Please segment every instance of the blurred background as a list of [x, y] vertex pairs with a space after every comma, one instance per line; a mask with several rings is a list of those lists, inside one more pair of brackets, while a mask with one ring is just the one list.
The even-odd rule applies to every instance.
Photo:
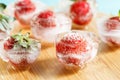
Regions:
[[[98, 8], [100, 12], [105, 12], [103, 13], [110, 14], [117, 15], [118, 13], [119, 8], [120, 10], [120, 0], [96, 0], [98, 5]], [[50, 6], [54, 5], [60, 1], [61, 0], [39, 0], [41, 1], [45, 3]], [[14, 1], [16, 0], [0, 0], [0, 4], [2, 2], [8, 5], [9, 4]], [[37, 0], [37, 1], [38, 1], [38, 0]]]

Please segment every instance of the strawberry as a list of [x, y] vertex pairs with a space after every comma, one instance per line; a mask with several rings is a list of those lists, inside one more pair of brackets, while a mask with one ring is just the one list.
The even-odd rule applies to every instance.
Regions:
[[119, 25], [120, 27], [120, 17], [116, 16], [114, 17], [112, 17], [107, 20], [106, 24], [105, 24], [108, 31], [115, 30], [116, 29], [120, 29]]
[[65, 58], [65, 60], [67, 64], [71, 64], [71, 63], [75, 65], [79, 65], [80, 63], [80, 59], [75, 58], [71, 57], [67, 57], [69, 58]]
[[[34, 62], [37, 56], [35, 56], [39, 54], [40, 46], [38, 41], [30, 38], [30, 33], [24, 34], [24, 35], [19, 32], [19, 33], [12, 35], [11, 36], [4, 44], [4, 49], [7, 51], [5, 51], [7, 56], [6, 56], [9, 61], [14, 68], [21, 69], [27, 68], [30, 64]], [[31, 56], [33, 57], [30, 57]]]
[[31, 33], [24, 34], [24, 35], [20, 33], [18, 33], [13, 35], [7, 40], [6, 41], [4, 44], [4, 49], [7, 50], [12, 49], [14, 47], [18, 48], [19, 47], [23, 48], [23, 49], [27, 48], [25, 49], [29, 48], [31, 47], [29, 46], [33, 45], [32, 41], [34, 41], [36, 44], [36, 41], [32, 40], [29, 38], [30, 34]]
[[86, 46], [87, 48], [87, 42], [83, 39], [82, 38], [82, 37], [75, 33], [70, 33], [69, 35], [69, 33], [63, 37], [60, 41], [60, 43], [59, 41], [56, 45], [56, 51], [62, 54], [79, 54], [83, 52], [86, 52], [87, 51]]
[[20, 14], [24, 14], [29, 13], [35, 11], [35, 5], [29, 0], [19, 0], [15, 5], [16, 9], [15, 10], [15, 15]]
[[54, 12], [49, 10], [47, 10], [45, 11], [40, 13], [37, 18], [39, 19], [39, 24], [43, 27], [47, 28], [48, 27], [55, 27], [56, 26], [55, 22], [54, 18], [55, 20]]
[[4, 44], [4, 49], [7, 50], [12, 49], [14, 45], [15, 41], [12, 37], [8, 39]]
[[54, 14], [52, 11], [48, 10], [43, 12], [42, 12], [37, 16], [40, 18], [48, 18], [53, 16]]
[[112, 45], [117, 45], [115, 46], [120, 45], [120, 42], [115, 39], [111, 37], [106, 37], [106, 39], [108, 42], [109, 43]]
[[71, 12], [72, 14], [72, 12], [77, 15], [84, 15], [88, 13], [90, 9], [90, 7], [88, 3], [86, 2], [80, 1], [82, 2], [79, 1], [77, 2], [76, 2], [73, 4], [72, 5], [70, 10]]
[[9, 61], [14, 67], [18, 69], [22, 69], [26, 68], [30, 65], [27, 61], [26, 59], [22, 59], [20, 63], [16, 63], [12, 61], [9, 59]]
[[88, 24], [91, 20], [93, 16], [92, 12], [90, 11], [90, 7], [89, 3], [88, 3], [85, 1], [78, 1], [74, 3], [73, 3], [70, 9], [71, 17], [74, 23], [78, 24], [79, 25], [84, 25]]
[[78, 66], [78, 65], [82, 65], [83, 64], [90, 59], [90, 56], [86, 56], [86, 58], [78, 59], [79, 58], [69, 57], [65, 57], [64, 60], [65, 60], [67, 64], [71, 64], [71, 63]]
[[105, 24], [107, 31], [116, 30], [116, 29], [120, 29], [119, 25], [120, 27], [120, 9], [118, 12], [118, 16], [114, 16], [109, 18], [106, 22]]
[[117, 45], [116, 41], [112, 40], [114, 39], [108, 38], [107, 37], [107, 41], [112, 44], [115, 45]]
[[[35, 13], [36, 8], [35, 3], [34, 3], [30, 0], [19, 0], [15, 3], [15, 7], [14, 14], [15, 17], [23, 26], [24, 24], [23, 28], [29, 28], [31, 18], [32, 18], [34, 11]], [[28, 16], [30, 17], [27, 17]]]

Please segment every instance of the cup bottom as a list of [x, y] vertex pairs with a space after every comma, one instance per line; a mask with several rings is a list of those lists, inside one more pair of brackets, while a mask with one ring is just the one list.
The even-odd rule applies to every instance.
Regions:
[[21, 70], [19, 71], [29, 70], [30, 68], [30, 64], [22, 65], [16, 65], [9, 63], [7, 67], [9, 71], [10, 70]]
[[86, 64], [84, 64], [79, 66], [71, 64], [64, 64], [65, 69], [70, 70], [75, 70], [76, 71], [84, 69], [86, 66]]
[[86, 25], [78, 25], [74, 23], [71, 25], [73, 26], [72, 29], [77, 29], [84, 30], [88, 29], [88, 26]]

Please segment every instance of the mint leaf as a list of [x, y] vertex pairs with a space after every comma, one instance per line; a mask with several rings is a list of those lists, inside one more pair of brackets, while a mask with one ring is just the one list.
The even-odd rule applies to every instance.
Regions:
[[0, 3], [0, 12], [4, 12], [3, 11], [6, 7], [7, 6], [3, 3]]

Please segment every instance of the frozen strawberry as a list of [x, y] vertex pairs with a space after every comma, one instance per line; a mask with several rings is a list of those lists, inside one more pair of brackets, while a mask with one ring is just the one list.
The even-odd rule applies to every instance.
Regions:
[[6, 56], [8, 60], [15, 68], [20, 68], [18, 69], [25, 68], [29, 65], [35, 61], [38, 55], [40, 50], [40, 46], [38, 42], [39, 41], [37, 41], [33, 39], [29, 38], [29, 33], [28, 33], [24, 35], [20, 33], [16, 34], [13, 35], [4, 42], [4, 48], [6, 52], [4, 53], [8, 56]]
[[15, 15], [20, 14], [25, 14], [35, 11], [35, 5], [30, 1], [32, 0], [19, 0], [15, 5], [16, 9], [15, 10]]
[[107, 37], [106, 39], [110, 44], [114, 45], [118, 45], [117, 42], [110, 37]]
[[4, 44], [4, 48], [5, 50], [9, 50], [13, 48], [15, 41], [12, 37], [8, 39]]
[[102, 19], [98, 20], [97, 26], [99, 31], [100, 37], [101, 35], [101, 40], [110, 46], [114, 47], [115, 46], [120, 46], [120, 36], [119, 38], [120, 34], [119, 36], [120, 32], [120, 11], [119, 9], [118, 16], [106, 17], [107, 16], [100, 18]]
[[15, 2], [13, 8], [14, 6], [14, 12], [13, 12], [15, 17], [20, 23], [21, 24], [23, 25], [20, 27], [26, 28], [30, 28], [31, 27], [30, 24], [31, 19], [32, 21], [33, 16], [39, 12], [43, 12], [42, 11], [47, 9], [47, 6], [43, 3], [41, 1], [29, 0], [18, 0], [17, 2], [16, 0], [16, 4]]
[[96, 54], [97, 50], [98, 43], [97, 45], [96, 43], [96, 39], [94, 42], [95, 36], [94, 34], [91, 34], [91, 32], [86, 32], [75, 30], [67, 33], [60, 34], [57, 36], [56, 43], [56, 55], [59, 61], [64, 64], [67, 69], [83, 68], [83, 67], [86, 63], [94, 58]]
[[15, 63], [12, 61], [9, 62], [14, 66], [14, 68], [19, 69], [24, 69], [28, 68], [29, 64], [30, 65], [27, 61], [28, 60], [24, 59], [23, 60], [22, 59], [20, 63]]
[[23, 25], [25, 26], [22, 28], [29, 28], [30, 26], [29, 27], [30, 23], [31, 17], [33, 17], [34, 13], [36, 12], [37, 8], [35, 4], [36, 3], [34, 3], [30, 0], [18, 0], [15, 4], [14, 8], [15, 6], [14, 14], [15, 18]]
[[120, 22], [120, 17], [118, 16], [114, 16], [116, 17], [111, 17], [110, 20], [116, 20]]
[[106, 25], [107, 30], [109, 31], [113, 30], [120, 29], [120, 17], [116, 16], [114, 17], [112, 17], [107, 20], [105, 25]]
[[84, 1], [80, 2], [78, 2], [80, 1], [76, 2], [72, 5], [70, 10], [72, 14], [73, 13], [76, 15], [84, 15], [88, 13], [90, 9], [90, 7], [88, 3], [86, 2], [82, 2]]
[[111, 46], [120, 46], [120, 39], [114, 36], [110, 36], [112, 35], [105, 37], [107, 43]]
[[47, 28], [48, 27], [55, 27], [56, 26], [55, 21], [55, 15], [53, 11], [47, 10], [45, 11], [40, 13], [37, 18], [39, 22], [39, 24], [43, 27]]
[[80, 16], [82, 17], [79, 16], [74, 18], [73, 21], [75, 24], [82, 25], [86, 25], [92, 20], [93, 14], [91, 12], [86, 16]]
[[70, 9], [70, 11], [71, 17], [74, 23], [80, 25], [84, 25], [88, 24], [91, 20], [93, 16], [92, 12], [91, 11], [89, 3], [88, 3], [85, 1], [78, 1], [74, 3], [73, 3]]
[[[74, 57], [71, 56], [63, 58], [66, 62], [68, 64], [72, 64], [78, 66], [78, 65], [81, 66], [87, 61], [91, 58], [90, 54], [89, 56], [85, 56], [87, 57], [82, 59]], [[82, 55], [81, 54], [81, 56], [82, 56]]]
[[40, 18], [45, 18], [45, 19], [53, 16], [54, 15], [53, 11], [48, 10], [43, 12], [42, 12], [37, 16]]
[[69, 33], [63, 37], [60, 41], [60, 43], [59, 41], [56, 45], [56, 48], [57, 52], [64, 54], [81, 54], [82, 52], [86, 52], [87, 50], [86, 46], [87, 48], [87, 44], [86, 40], [82, 39], [82, 37], [75, 33]]
[[46, 10], [41, 12], [40, 12], [33, 17], [31, 21], [31, 28], [32, 32], [35, 37], [36, 38], [41, 40], [45, 40], [43, 41], [53, 43], [55, 41], [56, 35], [56, 34], [68, 31], [70, 31], [70, 30], [72, 26], [72, 22], [70, 18], [64, 14], [62, 13], [54, 13], [54, 12], [50, 10]]
[[67, 57], [69, 58], [65, 58], [67, 64], [71, 64], [78, 65], [80, 64], [80, 59], [79, 59], [72, 57]]

